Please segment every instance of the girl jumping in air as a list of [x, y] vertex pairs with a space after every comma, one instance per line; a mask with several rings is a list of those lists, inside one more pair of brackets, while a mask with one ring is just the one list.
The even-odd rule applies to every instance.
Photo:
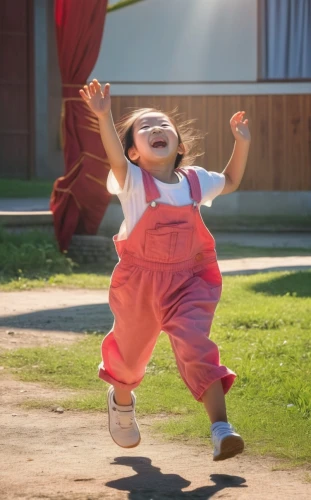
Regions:
[[119, 195], [125, 219], [115, 240], [119, 260], [111, 278], [109, 301], [115, 320], [112, 331], [104, 338], [102, 345], [102, 362], [99, 368], [99, 377], [109, 383], [108, 398], [109, 430], [114, 442], [125, 449], [138, 446], [141, 438], [135, 415], [136, 398], [133, 391], [141, 382], [160, 332], [164, 331], [168, 334], [175, 356], [180, 375], [196, 400], [203, 403], [210, 419], [212, 440], [214, 447], [213, 460], [223, 460], [243, 452], [244, 441], [228, 422], [224, 396], [230, 388], [236, 376], [230, 369], [220, 364], [218, 347], [209, 338], [213, 316], [221, 294], [222, 278], [217, 264], [214, 239], [205, 226], [200, 215], [200, 205], [210, 205], [215, 196], [231, 193], [237, 189], [244, 174], [250, 143], [248, 120], [244, 118], [244, 112], [236, 112], [229, 122], [235, 141], [232, 156], [222, 173], [208, 172], [203, 168], [192, 166], [189, 160], [189, 134], [166, 114], [155, 109], [138, 109], [123, 119], [120, 130], [120, 140], [113, 123], [111, 112], [110, 85], [106, 84], [103, 91], [96, 79], [79, 91], [81, 96], [98, 118], [101, 137], [111, 167], [106, 185], [110, 193]]

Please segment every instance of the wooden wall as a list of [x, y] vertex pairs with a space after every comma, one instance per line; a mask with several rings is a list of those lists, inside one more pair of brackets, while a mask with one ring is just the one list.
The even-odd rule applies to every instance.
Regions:
[[271, 95], [227, 96], [155, 96], [132, 97], [113, 96], [113, 114], [116, 121], [131, 108], [144, 107], [153, 107], [160, 108], [164, 111], [169, 111], [177, 107], [184, 114], [186, 119], [193, 118], [197, 119], [195, 126], [205, 134], [205, 138], [202, 142], [202, 148], [205, 152], [204, 156], [198, 159], [197, 164], [203, 166], [209, 170], [219, 171], [223, 169], [231, 155], [233, 144], [233, 139], [229, 125], [229, 121], [233, 113], [239, 110], [245, 110], [249, 119], [252, 136], [252, 141], [248, 165], [240, 189], [250, 191], [301, 191], [311, 190], [311, 95]]
[[32, 38], [33, 34], [32, 22], [33, 16], [33, 0], [1, 0], [0, 27], [0, 115], [1, 119], [0, 128], [0, 178], [11, 178], [26, 179], [31, 177], [33, 173], [33, 143], [34, 139], [33, 118], [33, 42]]

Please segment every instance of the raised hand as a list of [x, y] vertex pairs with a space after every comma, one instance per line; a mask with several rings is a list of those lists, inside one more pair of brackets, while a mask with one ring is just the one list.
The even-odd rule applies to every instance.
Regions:
[[103, 117], [109, 113], [111, 109], [110, 84], [106, 83], [103, 92], [100, 84], [97, 79], [93, 79], [90, 83], [79, 90], [80, 95], [84, 101], [89, 107], [94, 114], [99, 118]]
[[244, 111], [240, 111], [240, 112], [235, 113], [230, 120], [230, 124], [232, 132], [234, 136], [237, 141], [250, 141], [251, 138], [249, 129], [248, 124], [248, 119], [244, 119], [245, 112]]

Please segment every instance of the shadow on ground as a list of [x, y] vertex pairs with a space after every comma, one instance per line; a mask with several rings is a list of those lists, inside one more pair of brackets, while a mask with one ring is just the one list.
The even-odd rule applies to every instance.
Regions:
[[41, 310], [23, 314], [19, 314], [7, 316], [0, 316], [0, 327], [40, 330], [54, 331], [75, 332], [79, 333], [84, 332], [106, 332], [110, 330], [113, 324], [113, 316], [107, 303], [99, 304], [88, 304], [70, 307]]
[[311, 271], [307, 271], [293, 272], [289, 274], [283, 275], [278, 276], [266, 281], [261, 283], [257, 283], [251, 286], [250, 285], [250, 289], [258, 293], [273, 296], [280, 296], [289, 295], [299, 297], [311, 297]]
[[133, 500], [157, 500], [172, 499], [176, 500], [189, 499], [197, 499], [206, 500], [213, 497], [219, 491], [231, 488], [247, 487], [245, 479], [241, 477], [222, 474], [211, 474], [210, 479], [214, 484], [209, 486], [205, 486], [189, 491], [181, 491], [185, 488], [189, 487], [191, 482], [176, 474], [163, 474], [160, 468], [153, 466], [150, 459], [146, 457], [117, 457], [112, 464], [130, 467], [136, 472], [136, 475], [107, 482], [105, 486], [121, 491], [129, 491], [128, 499]]
[[[103, 302], [96, 304], [85, 304], [74, 306], [50, 309], [46, 309], [19, 314], [6, 316], [0, 316], [0, 327], [39, 330], [54, 331], [75, 332], [79, 333], [84, 332], [108, 332], [111, 328], [113, 324], [113, 316], [108, 304]], [[283, 296], [287, 294], [292, 296], [303, 297], [311, 297], [311, 271], [297, 271], [282, 275], [276, 276], [268, 280], [250, 285], [250, 289], [258, 293], [273, 296]]]

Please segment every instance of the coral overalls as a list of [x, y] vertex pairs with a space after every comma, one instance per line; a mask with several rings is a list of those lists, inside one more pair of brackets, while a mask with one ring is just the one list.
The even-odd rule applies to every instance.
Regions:
[[198, 205], [201, 200], [201, 190], [199, 180], [195, 170], [189, 167], [177, 170], [187, 177], [193, 204], [184, 206], [174, 206], [155, 202], [160, 194], [152, 176], [142, 169], [146, 200], [148, 207], [126, 240], [118, 241], [114, 238], [120, 260], [112, 273], [109, 295], [109, 301], [115, 320], [112, 331], [104, 338], [102, 345], [102, 362], [99, 367], [99, 377], [111, 384], [131, 390], [138, 386], [142, 380], [158, 337], [162, 330], [168, 334], [176, 359], [180, 375], [195, 398], [200, 401], [205, 391], [215, 381], [221, 378], [225, 394], [229, 390], [236, 376], [232, 371], [220, 364], [218, 346], [208, 338], [214, 313], [221, 294], [222, 280], [216, 258], [214, 239], [204, 224]]

